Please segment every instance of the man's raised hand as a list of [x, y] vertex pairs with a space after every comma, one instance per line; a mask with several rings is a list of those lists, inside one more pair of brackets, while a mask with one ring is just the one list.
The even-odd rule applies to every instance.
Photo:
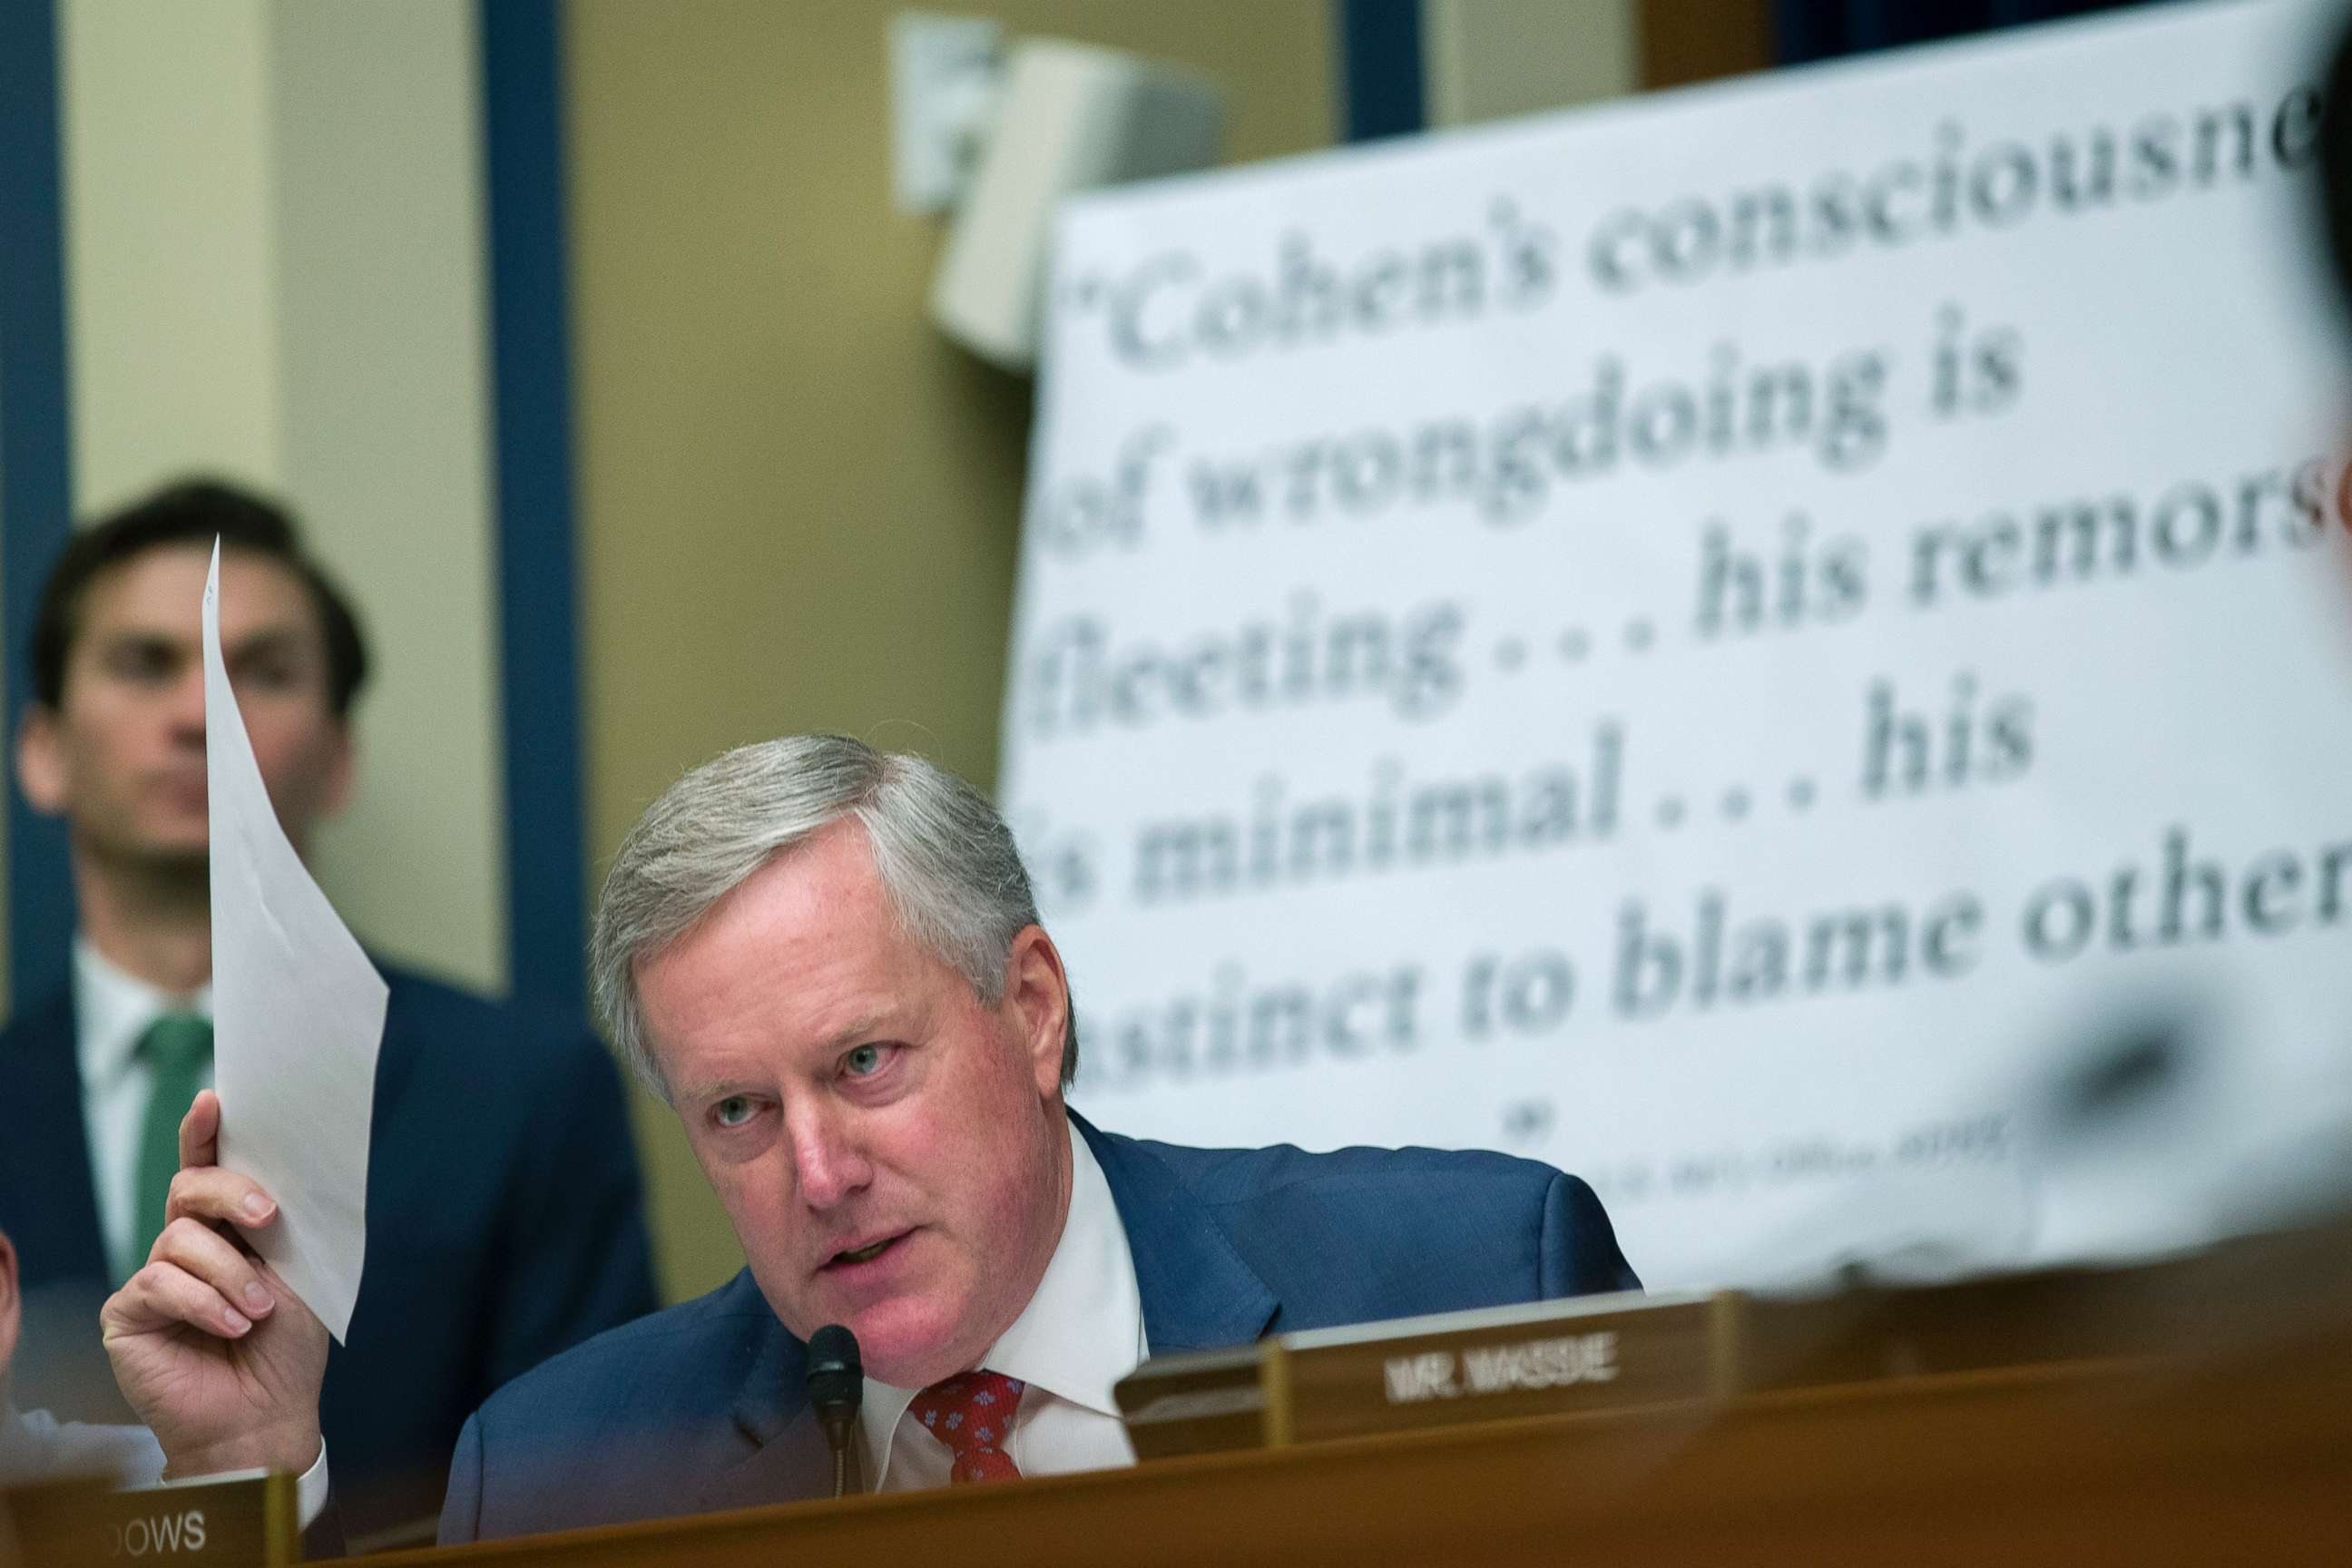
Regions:
[[238, 1230], [258, 1230], [277, 1221], [278, 1206], [254, 1182], [216, 1165], [221, 1104], [213, 1090], [200, 1092], [179, 1129], [181, 1168], [172, 1184], [164, 1226], [146, 1262], [105, 1305], [100, 1320], [117, 1383], [137, 1415], [154, 1431], [173, 1477], [258, 1467], [303, 1473], [320, 1456], [319, 1400], [329, 1337], [320, 1321], [270, 1268], [243, 1245]]

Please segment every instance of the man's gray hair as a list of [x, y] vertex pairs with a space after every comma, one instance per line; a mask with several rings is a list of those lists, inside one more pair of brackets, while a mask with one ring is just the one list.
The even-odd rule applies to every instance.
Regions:
[[[880, 882], [902, 929], [961, 974], [987, 1006], [1001, 1003], [1011, 949], [1019, 932], [1038, 921], [1032, 888], [1009, 827], [989, 800], [969, 784], [915, 755], [882, 752], [853, 738], [824, 734], [790, 737], [738, 747], [687, 773], [658, 798], [625, 837], [604, 879], [594, 921], [590, 956], [595, 1000], [617, 1048], [646, 1085], [667, 1100], [669, 1091], [646, 1038], [635, 966], [685, 935], [724, 897], [770, 861], [836, 821], [855, 818], [866, 832]], [[1066, 1024], [1060, 1074], [1066, 1089], [1076, 1072], [1077, 1041], [1074, 1010]]]

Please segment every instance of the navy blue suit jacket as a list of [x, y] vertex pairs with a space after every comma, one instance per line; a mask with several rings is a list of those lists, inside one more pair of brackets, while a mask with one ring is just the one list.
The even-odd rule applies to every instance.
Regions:
[[[390, 994], [372, 1120], [367, 1262], [346, 1343], [331, 1351], [321, 1419], [344, 1528], [354, 1537], [435, 1513], [456, 1436], [467, 1415], [508, 1380], [593, 1334], [652, 1310], [656, 1304], [635, 1154], [617, 1071], [593, 1037], [387, 967]], [[110, 1288], [85, 1132], [69, 987], [0, 1030], [0, 1225], [18, 1248], [30, 1315], [16, 1391], [21, 1402], [76, 1419], [127, 1419], [100, 1347], [96, 1311]]]
[[[1496, 1154], [1356, 1149], [1314, 1155], [1288, 1147], [1239, 1152], [1181, 1148], [1104, 1133], [1074, 1116], [1106, 1176], [1131, 1249], [1151, 1354], [1245, 1344], [1265, 1334], [1638, 1287], [1599, 1200], [1583, 1182], [1543, 1165]], [[804, 1397], [804, 1346], [782, 1327], [747, 1270], [717, 1292], [594, 1339], [509, 1385], [468, 1423], [458, 1442], [440, 1530], [444, 1544], [830, 1495], [830, 1455]]]

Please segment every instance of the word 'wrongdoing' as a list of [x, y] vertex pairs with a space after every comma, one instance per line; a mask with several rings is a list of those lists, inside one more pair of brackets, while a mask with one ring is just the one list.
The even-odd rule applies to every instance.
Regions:
[[1234, 529], [1266, 522], [1379, 515], [1403, 506], [1467, 505], [1486, 522], [1510, 525], [1534, 517], [1551, 499], [1555, 485], [1597, 480], [1631, 468], [1656, 472], [1794, 449], [1811, 451], [1823, 468], [1842, 473], [1866, 467], [1885, 450], [1889, 431], [1885, 406], [1891, 355], [1874, 348], [1833, 354], [1819, 364], [1793, 359], [1753, 365], [1724, 342], [1696, 377], [1666, 376], [1636, 384], [1624, 362], [1612, 354], [1599, 358], [1581, 389], [1559, 403], [1517, 402], [1486, 416], [1444, 416], [1399, 426], [1312, 436], [1248, 454], [1201, 455], [1189, 465], [1191, 500], [1197, 523], [1204, 529]]

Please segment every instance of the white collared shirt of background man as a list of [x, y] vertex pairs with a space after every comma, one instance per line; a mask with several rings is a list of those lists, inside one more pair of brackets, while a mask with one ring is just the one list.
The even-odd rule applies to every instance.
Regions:
[[[213, 1012], [210, 983], [190, 995], [175, 996], [131, 976], [100, 955], [86, 939], [78, 937], [74, 945], [73, 995], [83, 1110], [101, 1230], [112, 1283], [119, 1284], [146, 1261], [143, 1254], [132, 1258], [141, 1134], [152, 1093], [153, 1068], [137, 1054], [139, 1043], [153, 1022], [167, 1014], [194, 1012], [209, 1019]], [[203, 1087], [213, 1085], [210, 1068], [203, 1074]]]

